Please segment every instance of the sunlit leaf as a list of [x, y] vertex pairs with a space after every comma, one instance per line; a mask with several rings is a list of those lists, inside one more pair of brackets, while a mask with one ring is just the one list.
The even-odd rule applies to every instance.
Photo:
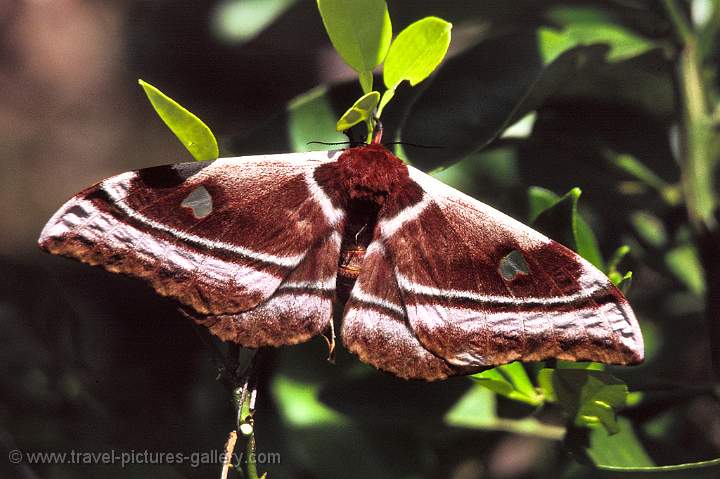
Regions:
[[496, 421], [496, 401], [495, 397], [491, 391], [483, 387], [473, 387], [461, 398], [445, 416], [445, 420], [448, 424], [482, 428], [490, 427]]
[[436, 17], [426, 17], [410, 25], [401, 32], [391, 44], [384, 66], [384, 83], [387, 88], [394, 89], [403, 81], [407, 80], [413, 86], [417, 84], [429, 76], [445, 56], [450, 43], [452, 24]]
[[445, 422], [451, 426], [475, 429], [505, 431], [548, 439], [559, 440], [564, 437], [565, 429], [554, 425], [545, 424], [534, 418], [510, 419], [498, 417], [496, 413], [496, 402], [494, 393], [482, 385], [476, 385], [467, 392], [445, 415]]
[[254, 38], [295, 4], [299, 0], [222, 0], [215, 8], [213, 15], [213, 26], [220, 38], [229, 42], [238, 43], [250, 41]]
[[579, 370], [600, 371], [604, 371], [606, 366], [602, 363], [596, 362], [576, 361], [556, 360], [556, 369], [568, 369]]
[[283, 417], [287, 423], [297, 427], [313, 427], [331, 424], [341, 424], [346, 421], [344, 417], [318, 400], [318, 392], [319, 388], [314, 385], [295, 381], [288, 377], [281, 375], [277, 375], [273, 377], [272, 391]]
[[353, 126], [370, 118], [373, 114], [380, 98], [380, 93], [376, 91], [372, 91], [358, 99], [341, 117], [336, 124], [336, 130], [340, 132], [347, 130]]
[[472, 378], [480, 384], [486, 387], [496, 393], [511, 399], [526, 403], [534, 406], [541, 403], [542, 399], [535, 390], [522, 364], [518, 362], [515, 362], [510, 364], [501, 366], [473, 375]]
[[543, 394], [544, 399], [549, 402], [557, 402], [557, 397], [552, 382], [552, 378], [554, 373], [554, 369], [550, 368], [543, 368], [538, 372], [537, 379], [538, 385]]
[[571, 429], [566, 437], [565, 444], [581, 462], [591, 464], [597, 467], [623, 467], [654, 466], [653, 462], [635, 433], [631, 423], [627, 418], [620, 417], [617, 421], [617, 428], [615, 433], [611, 434], [603, 428], [593, 428]]
[[607, 373], [598, 371], [570, 369], [556, 369], [553, 375], [552, 383], [558, 403], [573, 421], [576, 426], [596, 426], [601, 425], [611, 434], [617, 433], [619, 429], [616, 418], [617, 411], [625, 406], [628, 390], [624, 382]]
[[621, 289], [622, 293], [627, 293], [632, 281], [632, 271], [620, 272], [618, 269], [619, 264], [630, 251], [630, 247], [626, 245], [622, 245], [614, 252], [607, 266], [607, 273], [608, 277], [614, 285]]
[[393, 96], [396, 89], [403, 81], [407, 81], [414, 86], [429, 76], [441, 62], [445, 55], [450, 44], [452, 24], [436, 17], [425, 17], [404, 29], [391, 44], [383, 67], [384, 81], [387, 90], [383, 95], [379, 108], [380, 113]]
[[192, 155], [194, 159], [199, 161], [214, 160], [218, 158], [219, 152], [217, 141], [209, 128], [197, 117], [155, 87], [142, 80], [138, 80], [156, 112]]
[[317, 0], [318, 7], [327, 32], [334, 47], [346, 63], [361, 75], [364, 93], [368, 93], [373, 86], [367, 82], [372, 79], [367, 75], [376, 66], [381, 63], [387, 54], [392, 36], [392, 27], [385, 0]]

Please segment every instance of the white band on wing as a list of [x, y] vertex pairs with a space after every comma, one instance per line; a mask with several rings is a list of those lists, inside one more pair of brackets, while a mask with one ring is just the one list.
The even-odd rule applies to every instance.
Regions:
[[312, 281], [289, 281], [282, 284], [279, 289], [293, 289], [310, 290], [333, 291], [336, 289], [336, 278], [333, 276], [324, 280]]
[[607, 285], [597, 283], [590, 287], [575, 293], [563, 296], [545, 297], [520, 297], [496, 295], [486, 295], [468, 291], [449, 289], [443, 289], [416, 283], [396, 272], [396, 276], [401, 289], [408, 292], [419, 295], [432, 296], [453, 299], [463, 299], [483, 303], [507, 305], [522, 304], [537, 304], [542, 305], [571, 304], [581, 300], [589, 299], [596, 293], [607, 289]]
[[308, 170], [305, 175], [305, 180], [311, 195], [320, 206], [329, 224], [334, 227], [338, 225], [345, 216], [345, 212], [341, 209], [337, 208], [333, 205], [331, 200], [313, 177], [314, 170]]
[[[224, 251], [266, 263], [288, 268], [294, 268], [302, 261], [308, 251], [292, 256], [278, 256], [251, 250], [238, 245], [212, 240], [184, 232], [162, 224], [143, 215], [123, 203], [124, 197], [118, 193], [117, 182], [124, 180], [129, 181], [134, 174], [132, 173], [118, 176], [104, 181], [100, 184], [100, 188], [107, 194], [113, 202], [112, 204], [117, 207], [129, 217], [154, 229], [168, 233], [180, 239], [211, 249]], [[127, 187], [123, 184], [119, 190], [127, 192]]]
[[405, 316], [405, 311], [402, 306], [395, 304], [384, 299], [365, 292], [356, 284], [352, 291], [352, 298], [362, 303], [381, 307], [399, 314]]
[[432, 201], [431, 196], [425, 193], [421, 201], [400, 211], [397, 215], [391, 218], [380, 220], [379, 226], [382, 238], [388, 238], [404, 225], [406, 222], [415, 220]]

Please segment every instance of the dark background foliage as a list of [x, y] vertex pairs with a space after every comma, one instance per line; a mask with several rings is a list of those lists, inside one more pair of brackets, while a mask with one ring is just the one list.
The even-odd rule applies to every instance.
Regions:
[[[304, 147], [305, 140], [334, 140], [332, 121], [360, 95], [359, 87], [327, 41], [314, 1], [283, 0], [211, 2], [58, 0], [51, 2], [0, 2], [0, 266], [0, 448], [30, 451], [129, 451], [204, 452], [221, 448], [232, 425], [233, 407], [226, 390], [215, 380], [215, 369], [191, 325], [175, 311], [174, 305], [137, 282], [39, 252], [34, 245], [42, 225], [65, 199], [96, 180], [130, 169], [192, 160], [154, 114], [135, 80], [140, 77], [161, 88], [206, 121], [218, 136], [224, 155], [282, 152]], [[424, 15], [439, 15], [454, 24], [451, 54], [436, 74], [416, 89], [402, 88], [386, 111], [387, 136], [443, 148], [439, 150], [405, 149], [408, 159], [428, 170], [445, 167], [440, 178], [523, 221], [528, 219], [527, 188], [537, 185], [561, 194], [576, 186], [582, 187], [581, 212], [596, 233], [605, 259], [622, 243], [633, 249], [624, 266], [635, 273], [629, 296], [647, 337], [647, 364], [636, 368], [612, 370], [634, 390], [644, 392], [641, 402], [625, 411], [644, 447], [648, 463], [675, 464], [720, 456], [720, 406], [713, 390], [709, 334], [704, 316], [706, 286], [700, 259], [683, 205], [677, 199], [679, 102], [674, 81], [676, 58], [673, 28], [659, 2], [647, 0], [607, 1], [397, 1], [388, 2], [395, 31]], [[274, 478], [449, 477], [454, 478], [609, 477], [585, 466], [556, 435], [563, 419], [552, 409], [540, 417], [555, 429], [531, 428], [517, 435], [517, 425], [534, 410], [482, 392], [469, 416], [480, 419], [474, 427], [451, 425], [447, 414], [476, 391], [470, 379], [458, 378], [435, 384], [405, 382], [372, 370], [341, 351], [335, 366], [326, 362], [326, 345], [320, 340], [273, 352], [265, 366], [256, 419], [258, 452], [280, 452], [281, 464], [260, 464]], [[217, 477], [219, 466], [160, 465], [104, 466], [8, 464], [3, 453], [0, 462], [1, 477]], [[539, 30], [584, 19], [598, 32], [606, 25], [622, 28], [629, 38], [588, 41], [550, 61]], [[627, 158], [650, 169], [658, 178], [642, 182], [619, 165]], [[533, 128], [498, 139], [504, 128], [535, 110]], [[324, 89], [293, 101], [320, 84]], [[706, 47], [715, 59], [713, 36]]]

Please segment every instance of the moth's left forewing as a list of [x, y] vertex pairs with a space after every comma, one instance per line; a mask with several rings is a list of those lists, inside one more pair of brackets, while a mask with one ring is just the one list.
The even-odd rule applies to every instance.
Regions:
[[497, 365], [516, 360], [534, 361], [552, 358], [597, 361], [614, 364], [634, 364], [643, 360], [643, 340], [635, 317], [625, 298], [606, 276], [576, 254], [532, 229], [411, 167], [410, 176], [425, 195], [415, 204], [390, 217], [381, 218], [379, 227], [393, 264], [410, 324], [423, 346], [455, 366]]
[[340, 246], [340, 230], [344, 215], [319, 188], [313, 176], [317, 167], [333, 162], [338, 153], [312, 152], [300, 154], [253, 156], [148, 168], [111, 177], [74, 196], [51, 218], [40, 235], [39, 244], [43, 249], [147, 281], [160, 294], [171, 297], [186, 305], [188, 312], [222, 338], [253, 347], [296, 343], [318, 334], [328, 325]]

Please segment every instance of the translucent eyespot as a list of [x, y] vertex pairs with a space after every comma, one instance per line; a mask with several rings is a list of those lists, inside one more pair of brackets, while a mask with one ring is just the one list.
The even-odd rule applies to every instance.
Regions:
[[191, 208], [194, 216], [199, 219], [206, 217], [212, 212], [213, 207], [211, 195], [204, 186], [199, 186], [192, 191], [181, 203], [181, 207]]
[[524, 257], [521, 252], [517, 250], [513, 250], [501, 259], [498, 270], [503, 279], [507, 281], [511, 281], [515, 279], [520, 275], [525, 275], [529, 274], [529, 267]]

